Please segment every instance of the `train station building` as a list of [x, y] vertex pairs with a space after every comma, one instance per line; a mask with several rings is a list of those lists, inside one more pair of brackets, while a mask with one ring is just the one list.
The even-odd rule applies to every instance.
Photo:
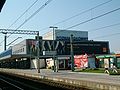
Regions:
[[[77, 31], [59, 30], [55, 30], [47, 33], [43, 36], [39, 38], [39, 42], [36, 38], [34, 39], [26, 39], [19, 43], [13, 46], [0, 54], [0, 67], [15, 68], [37, 68], [38, 62], [37, 58], [38, 59], [39, 57], [40, 63], [39, 62], [40, 68], [44, 68], [50, 64], [53, 59], [54, 58], [58, 60], [58, 64], [59, 68], [64, 69], [68, 68], [68, 63], [70, 62], [71, 58], [71, 43], [73, 47], [73, 54], [76, 55], [80, 55], [84, 54], [91, 55], [105, 54], [109, 54], [110, 50], [109, 49], [109, 42], [107, 41], [99, 41], [89, 40], [88, 37], [88, 32], [86, 31]], [[72, 43], [70, 42], [71, 38], [71, 34], [72, 36]]]

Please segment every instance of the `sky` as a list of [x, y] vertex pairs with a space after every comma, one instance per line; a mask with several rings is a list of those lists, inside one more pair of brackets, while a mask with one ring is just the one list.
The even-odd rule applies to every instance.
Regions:
[[[110, 51], [113, 52], [120, 53], [120, 8], [120, 0], [51, 0], [52, 1], [46, 5], [45, 4], [46, 2], [50, 0], [6, 0], [6, 2], [0, 14], [0, 29], [4, 29], [25, 30], [39, 31], [41, 36], [42, 36], [47, 32], [51, 30], [49, 27], [51, 26], [55, 26], [59, 28], [57, 29], [67, 30], [88, 31], [88, 38], [89, 40], [100, 41], [109, 41]], [[8, 44], [18, 37], [23, 37], [21, 38], [20, 38], [10, 45], [14, 45], [25, 39], [33, 38], [36, 36], [32, 35], [8, 34], [7, 34], [8, 38], [7, 39], [7, 44]], [[0, 52], [4, 52], [4, 41], [3, 43], [4, 38], [4, 34], [0, 33]], [[33, 17], [29, 19], [33, 13], [35, 13], [41, 6], [45, 5], [45, 7], [39, 10], [39, 12], [35, 14], [34, 15]], [[20, 19], [19, 17], [24, 13], [24, 14]], [[29, 7], [32, 5], [33, 5], [30, 9]], [[8, 49], [10, 47], [8, 46], [7, 46]], [[18, 20], [17, 21], [17, 22], [14, 21]]]

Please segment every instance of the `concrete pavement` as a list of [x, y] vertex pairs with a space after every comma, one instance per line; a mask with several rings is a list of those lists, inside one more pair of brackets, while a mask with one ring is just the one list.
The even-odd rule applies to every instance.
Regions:
[[43, 78], [55, 81], [60, 81], [70, 84], [68, 83], [82, 85], [82, 86], [86, 86], [95, 90], [97, 89], [100, 90], [120, 90], [120, 75], [114, 75], [114, 76], [102, 73], [91, 73], [77, 72], [73, 72], [70, 70], [59, 70], [58, 72], [54, 72], [50, 69], [40, 69], [40, 74], [39, 72], [38, 74], [36, 69], [25, 69], [27, 70], [23, 69], [0, 69], [1, 72], [7, 72], [16, 74], [23, 75], [31, 77], [34, 77]]

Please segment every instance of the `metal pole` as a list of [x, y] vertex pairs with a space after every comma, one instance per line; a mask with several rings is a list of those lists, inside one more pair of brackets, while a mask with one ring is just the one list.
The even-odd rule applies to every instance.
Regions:
[[71, 57], [72, 65], [71, 68], [73, 72], [74, 70], [74, 60], [73, 47], [73, 35], [71, 33], [70, 39], [71, 51]]
[[[55, 27], [57, 30], [58, 27], [49, 26], [51, 27], [49, 28], [53, 28], [53, 51], [55, 51]], [[55, 69], [58, 69], [56, 68], [56, 64], [55, 61], [56, 63], [55, 56], [56, 55], [53, 55], [54, 65], [54, 72], [55, 72], [59, 71]]]
[[4, 35], [5, 33], [4, 42], [4, 50], [6, 50], [6, 45], [7, 39], [6, 41], [7, 37], [7, 33], [3, 32]]
[[39, 48], [39, 31], [37, 34], [37, 50], [38, 48], [37, 53], [37, 61], [38, 61], [37, 65], [38, 73], [40, 73], [40, 66], [39, 53], [40, 49]]
[[[31, 60], [32, 56], [32, 47], [30, 47], [30, 63], [31, 63], [32, 59]], [[31, 65], [32, 66], [31, 64], [30, 64], [30, 68], [32, 69]]]
[[[54, 47], [55, 41], [55, 36], [54, 38], [55, 33], [54, 35], [55, 31], [53, 26], [53, 51], [55, 51], [55, 45]], [[54, 72], [56, 72], [56, 66], [55, 59], [55, 55], [53, 55], [54, 63]]]

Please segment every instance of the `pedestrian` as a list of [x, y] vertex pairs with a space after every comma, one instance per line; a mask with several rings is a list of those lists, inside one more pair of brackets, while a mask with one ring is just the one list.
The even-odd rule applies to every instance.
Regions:
[[109, 69], [107, 63], [104, 64], [105, 72], [105, 73], [109, 74]]
[[117, 68], [115, 65], [115, 63], [113, 63], [112, 72], [118, 73]]
[[72, 64], [70, 61], [68, 64], [68, 69], [71, 70]]

